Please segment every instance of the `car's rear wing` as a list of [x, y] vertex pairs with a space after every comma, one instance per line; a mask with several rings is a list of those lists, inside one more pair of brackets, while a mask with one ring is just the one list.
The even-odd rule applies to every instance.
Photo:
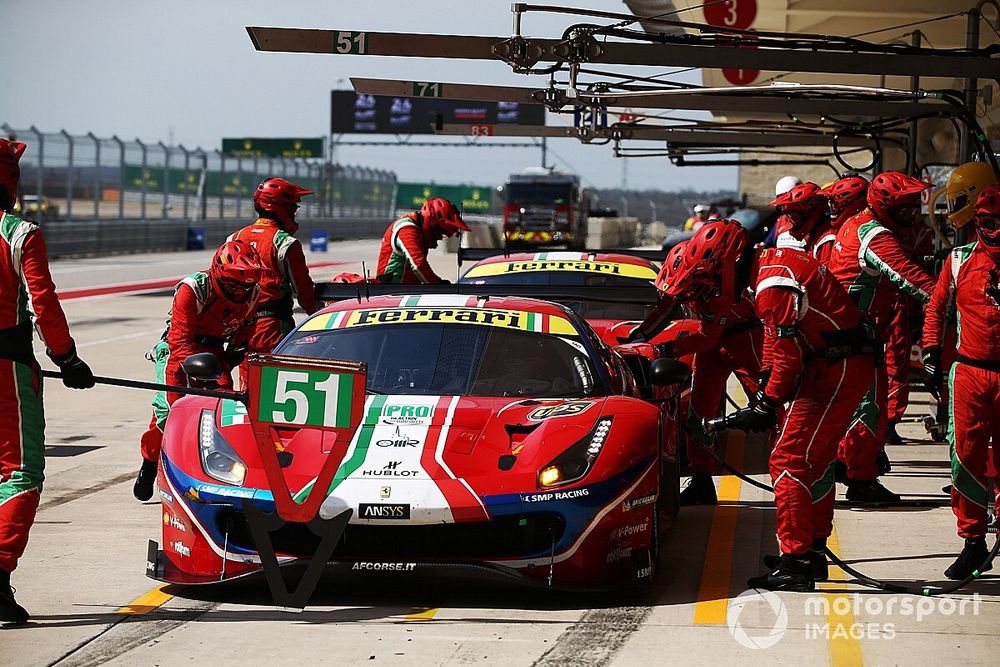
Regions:
[[[507, 256], [513, 253], [522, 252], [563, 252], [546, 248], [532, 247], [459, 247], [457, 255], [459, 267], [465, 261], [478, 261], [488, 258], [502, 255]], [[591, 249], [573, 250], [569, 252], [585, 254], [619, 254], [662, 263], [666, 255], [666, 251], [658, 249], [607, 248], [609, 249]]]
[[393, 295], [439, 295], [452, 294], [482, 297], [520, 297], [559, 302], [570, 301], [595, 301], [653, 305], [658, 301], [657, 291], [654, 286], [571, 286], [549, 285], [484, 285], [470, 284], [412, 285], [369, 283], [333, 283], [324, 282], [316, 284], [316, 297], [326, 302], [354, 299], [360, 300], [378, 296]]

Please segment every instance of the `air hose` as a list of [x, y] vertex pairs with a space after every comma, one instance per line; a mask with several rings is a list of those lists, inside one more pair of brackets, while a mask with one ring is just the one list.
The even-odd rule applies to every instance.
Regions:
[[[948, 594], [963, 588], [980, 577], [1000, 551], [1000, 536], [999, 534], [992, 548], [982, 563], [967, 577], [944, 586], [929, 586], [907, 585], [877, 579], [864, 574], [844, 562], [840, 557], [827, 547], [823, 548], [825, 553], [832, 563], [854, 578], [863, 585], [885, 591], [925, 596]], [[750, 477], [727, 463], [709, 446], [697, 441], [713, 459], [725, 469], [743, 481], [757, 488], [774, 493], [773, 487]], [[716, 418], [703, 420], [703, 428], [707, 434], [731, 429], [732, 414]]]

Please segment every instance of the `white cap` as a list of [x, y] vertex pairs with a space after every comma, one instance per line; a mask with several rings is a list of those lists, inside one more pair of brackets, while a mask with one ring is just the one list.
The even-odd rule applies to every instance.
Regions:
[[787, 175], [778, 180], [775, 185], [775, 197], [782, 195], [798, 185], [799, 185], [803, 182], [796, 176]]

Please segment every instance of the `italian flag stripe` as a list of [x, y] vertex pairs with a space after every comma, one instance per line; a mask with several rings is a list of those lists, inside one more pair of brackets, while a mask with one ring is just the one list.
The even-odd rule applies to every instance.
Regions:
[[420, 299], [420, 295], [413, 295], [404, 297], [400, 305], [404, 307], [414, 307], [419, 305]]

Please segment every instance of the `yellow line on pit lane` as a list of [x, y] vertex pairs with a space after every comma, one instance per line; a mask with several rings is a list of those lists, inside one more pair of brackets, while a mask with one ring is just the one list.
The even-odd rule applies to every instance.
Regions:
[[[693, 624], [726, 625], [732, 575], [732, 566], [742, 480], [734, 475], [723, 475], [717, 492], [718, 504], [714, 508], [697, 602], [694, 611]], [[728, 464], [739, 471], [743, 468], [745, 435], [742, 431], [733, 430], [728, 433], [726, 444], [725, 459]]]
[[160, 584], [131, 602], [127, 605], [117, 610], [116, 613], [120, 614], [135, 615], [143, 615], [148, 613], [161, 606], [175, 596], [162, 592], [166, 584]]
[[430, 608], [418, 607], [404, 617], [404, 621], [425, 621], [432, 620], [435, 615], [440, 611], [440, 608]]
[[[828, 603], [827, 623], [829, 628], [828, 642], [832, 667], [862, 666], [864, 662], [859, 639], [851, 633], [855, 626], [855, 618], [853, 614], [851, 598], [846, 594], [824, 593]], [[843, 588], [843, 582], [849, 579], [847, 574], [831, 563], [830, 568], [830, 581], [819, 585], [822, 589]], [[840, 549], [835, 525], [827, 543], [828, 548], [839, 557]], [[839, 600], [844, 600], [839, 604], [835, 604]]]

